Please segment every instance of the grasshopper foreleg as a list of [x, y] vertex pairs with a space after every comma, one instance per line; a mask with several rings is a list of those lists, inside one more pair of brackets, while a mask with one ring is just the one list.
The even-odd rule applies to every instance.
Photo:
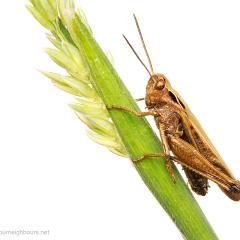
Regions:
[[107, 109], [116, 109], [125, 111], [130, 113], [134, 115], [139, 117], [150, 116], [157, 116], [157, 113], [156, 112], [152, 110], [143, 112], [138, 112], [133, 110], [128, 107], [124, 106], [119, 106], [113, 105], [111, 106], [107, 106]]

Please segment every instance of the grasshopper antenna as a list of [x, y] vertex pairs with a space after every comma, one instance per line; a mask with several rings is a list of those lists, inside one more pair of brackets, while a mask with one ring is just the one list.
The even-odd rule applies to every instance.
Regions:
[[146, 55], [150, 66], [151, 73], [154, 74], [153, 66], [148, 52], [147, 49], [146, 45], [144, 41], [143, 35], [140, 28], [137, 18], [135, 14], [133, 14], [134, 18], [137, 28], [142, 44]]
[[139, 56], [136, 51], [128, 40], [125, 36], [124, 34], [123, 36], [124, 38], [131, 49], [135, 55], [144, 67], [146, 69], [150, 76], [150, 78], [152, 74], [151, 73], [147, 67], [144, 63]]

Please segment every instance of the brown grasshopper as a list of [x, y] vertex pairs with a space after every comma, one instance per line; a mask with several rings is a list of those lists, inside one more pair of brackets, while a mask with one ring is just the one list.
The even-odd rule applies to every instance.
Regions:
[[145, 116], [154, 116], [155, 121], [160, 133], [161, 140], [164, 147], [164, 154], [154, 153], [147, 153], [133, 161], [141, 160], [148, 157], [165, 157], [167, 169], [175, 182], [175, 179], [171, 164], [173, 160], [182, 165], [191, 187], [193, 191], [200, 195], [206, 195], [209, 186], [208, 179], [216, 183], [229, 198], [236, 201], [240, 200], [240, 181], [236, 180], [203, 130], [201, 126], [186, 104], [176, 91], [171, 86], [167, 78], [162, 74], [154, 73], [153, 68], [137, 19], [134, 14], [135, 21], [142, 44], [150, 66], [150, 70], [147, 68], [125, 36], [124, 37], [131, 49], [150, 75], [146, 89], [146, 96], [137, 100], [145, 100], [148, 111], [144, 112], [136, 112], [124, 106], [111, 106], [110, 108], [123, 110], [140, 117]]

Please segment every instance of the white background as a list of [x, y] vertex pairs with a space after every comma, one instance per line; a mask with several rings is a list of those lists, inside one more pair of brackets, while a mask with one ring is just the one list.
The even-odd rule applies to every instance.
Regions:
[[[115, 156], [102, 147], [89, 140], [85, 134], [85, 126], [80, 123], [71, 109], [67, 105], [72, 99], [57, 89], [35, 69], [40, 69], [52, 71], [58, 70], [42, 50], [49, 45], [44, 35], [45, 31], [31, 16], [24, 7], [26, 1], [10, 0], [1, 2], [0, 27], [0, 59], [1, 63], [0, 96], [0, 230], [50, 230], [50, 235], [45, 237], [28, 237], [28, 239], [82, 239], [87, 240], [154, 239], [182, 239], [174, 225], [142, 182], [129, 160]], [[121, 34], [125, 33], [142, 57], [143, 53], [132, 16], [133, 11], [138, 16], [154, 65], [155, 71], [164, 73], [188, 103], [236, 177], [240, 180], [239, 134], [240, 112], [239, 108], [240, 68], [240, 18], [238, 1], [179, 1], [157, 0], [139, 1], [79, 0], [79, 4], [85, 12], [96, 37], [103, 49], [111, 52], [117, 70], [134, 97], [143, 97], [148, 76], [123, 40]], [[239, 239], [239, 227], [240, 205], [227, 198], [213, 182], [207, 196], [196, 198], [221, 240]], [[14, 236], [1, 236], [1, 239], [16, 239]]]

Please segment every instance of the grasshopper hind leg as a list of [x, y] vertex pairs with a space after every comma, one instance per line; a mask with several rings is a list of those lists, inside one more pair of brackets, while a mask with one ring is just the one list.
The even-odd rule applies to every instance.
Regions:
[[[205, 196], [208, 192], [208, 188], [210, 187], [208, 183], [208, 179], [201, 175], [182, 165], [182, 167], [185, 173], [188, 180], [188, 184], [189, 184], [192, 190], [193, 191], [197, 194], [203, 196]], [[171, 160], [180, 164], [181, 164], [178, 158], [179, 157], [173, 156], [170, 157]]]
[[223, 189], [225, 188], [220, 187], [223, 192], [230, 198], [235, 201], [239, 201], [240, 199], [240, 182], [237, 180], [235, 180], [235, 183], [231, 184], [230, 188], [228, 189], [230, 190]]
[[240, 201], [240, 182], [231, 176], [226, 175], [226, 174], [218, 169], [213, 165], [203, 156], [191, 145], [183, 140], [172, 136], [169, 140], [172, 151], [176, 157], [174, 160], [190, 170], [193, 171], [201, 176], [206, 178], [218, 184], [222, 191], [230, 198], [235, 201]]

